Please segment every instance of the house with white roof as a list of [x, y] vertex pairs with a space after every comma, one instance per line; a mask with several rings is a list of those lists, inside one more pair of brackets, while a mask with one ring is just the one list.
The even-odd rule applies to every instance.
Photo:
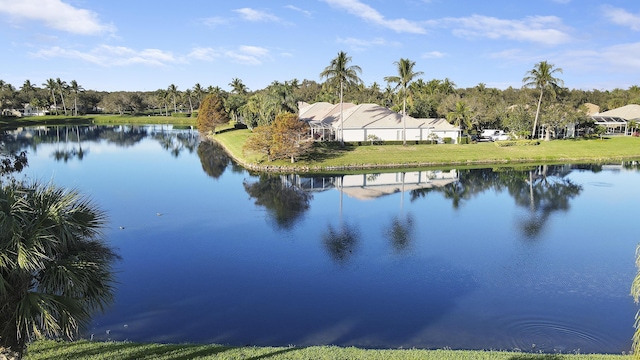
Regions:
[[[316, 140], [337, 140], [342, 139], [346, 142], [379, 141], [403, 141], [403, 132], [406, 127], [406, 138], [408, 142], [428, 140], [438, 140], [442, 142], [444, 138], [450, 138], [455, 143], [460, 134], [460, 129], [450, 124], [444, 119], [417, 119], [406, 115], [406, 125], [403, 124], [403, 116], [387, 108], [374, 104], [362, 104], [356, 105], [351, 103], [333, 104], [322, 102], [311, 104], [299, 103], [299, 119], [310, 124], [312, 135]], [[342, 110], [342, 125], [341, 127], [340, 114]]]
[[631, 130], [627, 123], [631, 121], [640, 122], [640, 105], [635, 104], [631, 104], [618, 108], [593, 114], [591, 117], [595, 122], [596, 124], [604, 126], [609, 134], [623, 134], [627, 135]]

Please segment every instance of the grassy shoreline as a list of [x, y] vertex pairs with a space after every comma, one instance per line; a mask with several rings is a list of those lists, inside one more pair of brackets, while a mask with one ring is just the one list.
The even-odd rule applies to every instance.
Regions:
[[63, 359], [86, 360], [129, 359], [214, 359], [218, 360], [223, 359], [320, 360], [346, 359], [401, 360], [418, 359], [435, 360], [613, 360], [632, 359], [632, 355], [620, 354], [547, 354], [505, 351], [484, 350], [478, 351], [462, 350], [388, 349], [364, 349], [352, 347], [322, 346], [298, 347], [255, 347], [251, 346], [235, 347], [211, 344], [207, 345], [191, 344], [146, 344], [127, 342], [94, 342], [85, 340], [70, 342], [43, 340], [29, 345], [24, 360], [40, 360]]
[[640, 137], [614, 137], [602, 139], [576, 139], [542, 142], [535, 146], [521, 146], [499, 147], [494, 143], [487, 142], [463, 145], [451, 144], [425, 145], [395, 145], [349, 146], [342, 148], [336, 145], [319, 144], [311, 155], [294, 163], [283, 160], [268, 162], [259, 154], [243, 152], [242, 146], [251, 133], [249, 130], [224, 129], [211, 138], [224, 147], [234, 160], [246, 168], [255, 171], [282, 172], [303, 172], [320, 173], [356, 170], [440, 167], [467, 167], [493, 165], [568, 163], [601, 163], [640, 160]]

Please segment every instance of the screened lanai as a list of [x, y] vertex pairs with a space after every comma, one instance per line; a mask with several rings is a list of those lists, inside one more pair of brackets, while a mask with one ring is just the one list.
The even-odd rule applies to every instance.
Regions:
[[623, 135], [627, 134], [628, 126], [628, 122], [624, 118], [612, 116], [595, 115], [591, 117], [596, 123], [594, 124], [603, 126], [607, 129], [606, 134], [614, 134]]

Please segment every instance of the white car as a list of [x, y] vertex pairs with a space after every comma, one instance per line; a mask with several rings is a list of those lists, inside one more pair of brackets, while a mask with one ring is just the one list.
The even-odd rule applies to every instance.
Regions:
[[496, 141], [509, 140], [510, 138], [509, 134], [508, 134], [501, 130], [491, 129], [486, 129], [481, 132], [480, 138], [485, 140], [492, 141]]

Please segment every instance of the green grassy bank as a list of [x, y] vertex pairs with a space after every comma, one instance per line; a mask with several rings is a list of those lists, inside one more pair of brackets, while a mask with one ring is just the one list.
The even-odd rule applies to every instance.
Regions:
[[14, 117], [0, 117], [0, 129], [14, 129], [18, 127], [45, 125], [87, 125], [94, 124], [103, 125], [114, 124], [118, 125], [137, 124], [141, 125], [146, 124], [165, 124], [188, 125], [195, 125], [197, 119], [188, 117], [156, 116], [104, 115], [97, 114], [95, 115], [71, 116], [56, 115], [18, 118]]
[[437, 360], [592, 360], [598, 359], [607, 360], [632, 359], [632, 355], [572, 354], [534, 354], [517, 352], [483, 351], [427, 350], [412, 349], [400, 350], [369, 350], [350, 347], [346, 348], [331, 346], [293, 347], [230, 347], [218, 345], [172, 344], [144, 344], [125, 342], [97, 342], [81, 341], [71, 342], [39, 341], [29, 345], [25, 360], [51, 360], [55, 359], [84, 360], [108, 360], [169, 359], [176, 360], [199, 359], [262, 359], [276, 360], [281, 359], [294, 360], [299, 359], [328, 360], [343, 359], [404, 360], [414, 359]]
[[257, 170], [278, 171], [300, 171], [321, 172], [354, 169], [427, 167], [432, 166], [467, 166], [493, 164], [536, 163], [562, 163], [591, 162], [598, 163], [640, 159], [640, 137], [614, 137], [602, 139], [581, 139], [542, 141], [537, 146], [520, 146], [498, 147], [496, 143], [486, 142], [462, 145], [450, 144], [426, 145], [401, 145], [341, 146], [326, 144], [318, 144], [312, 153], [293, 164], [285, 160], [267, 162], [261, 154], [243, 153], [242, 146], [250, 134], [250, 130], [227, 130], [216, 134], [213, 139], [222, 144], [235, 159], [246, 167]]

